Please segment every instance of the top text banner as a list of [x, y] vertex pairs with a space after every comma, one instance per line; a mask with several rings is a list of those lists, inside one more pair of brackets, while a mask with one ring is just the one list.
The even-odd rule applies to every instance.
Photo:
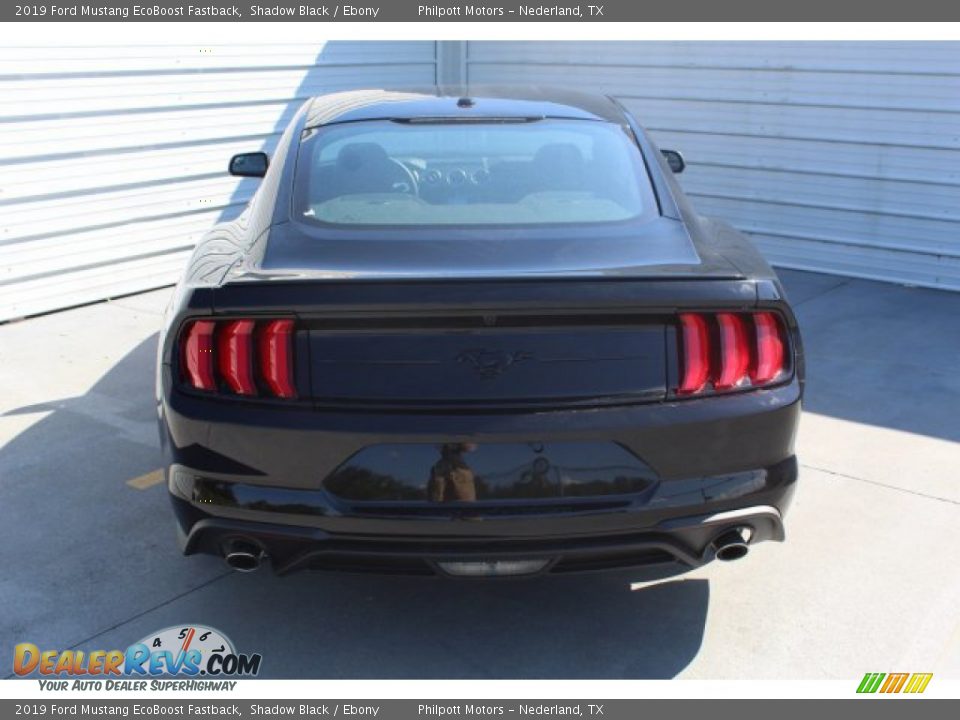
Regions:
[[594, 0], [590, 3], [573, 2], [531, 3], [513, 1], [476, 3], [445, 0], [421, 3], [405, 0], [357, 1], [352, 3], [270, 0], [255, 4], [244, 0], [218, 0], [190, 2], [175, 0], [108, 0], [104, 2], [67, 2], [3, 3], [0, 7], [0, 21], [55, 22], [91, 21], [137, 22], [256, 21], [371, 22], [488, 22], [492, 21], [525, 22], [563, 21], [568, 22], [680, 22], [684, 21], [721, 22], [765, 21], [770, 22], [815, 21], [858, 22], [875, 21], [950, 21], [960, 19], [960, 3], [947, 3], [940, 0], [913, 0], [909, 3], [880, 0], [869, 3], [864, 1], [810, 0], [803, 3], [773, 3], [768, 0], [685, 0], [679, 3], [652, 2], [641, 0]]

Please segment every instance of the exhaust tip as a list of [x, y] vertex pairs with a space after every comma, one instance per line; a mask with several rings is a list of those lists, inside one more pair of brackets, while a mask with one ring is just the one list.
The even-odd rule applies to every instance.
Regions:
[[261, 546], [255, 542], [243, 540], [235, 540], [228, 544], [224, 551], [224, 559], [227, 566], [238, 572], [252, 572], [258, 569], [265, 554]]
[[752, 528], [746, 527], [738, 527], [723, 532], [712, 544], [716, 559], [726, 562], [742, 559], [750, 552], [748, 544], [753, 534]]
[[740, 559], [748, 555], [749, 549], [747, 545], [740, 543], [735, 544], [731, 544], [718, 549], [716, 553], [716, 559], [723, 561], [731, 561]]

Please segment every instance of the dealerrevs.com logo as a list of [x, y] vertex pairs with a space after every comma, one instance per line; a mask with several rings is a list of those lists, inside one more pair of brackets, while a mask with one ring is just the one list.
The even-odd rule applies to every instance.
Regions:
[[[45, 677], [89, 678], [93, 680], [105, 679], [111, 685], [105, 689], [134, 690], [146, 689], [146, 683], [112, 682], [114, 678], [201, 677], [213, 679], [244, 677], [254, 677], [259, 673], [262, 658], [260, 654], [239, 654], [227, 636], [214, 628], [198, 625], [171, 626], [150, 635], [122, 650], [117, 649], [92, 651], [41, 649], [35, 644], [27, 642], [16, 645], [14, 649], [13, 670], [18, 677], [36, 673]], [[75, 683], [71, 689], [101, 689], [88, 685]], [[49, 689], [68, 689], [66, 680]]]

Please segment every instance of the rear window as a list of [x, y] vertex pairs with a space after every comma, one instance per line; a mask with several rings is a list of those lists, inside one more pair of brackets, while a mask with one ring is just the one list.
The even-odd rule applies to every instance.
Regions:
[[619, 223], [656, 215], [656, 204], [640, 152], [624, 128], [612, 123], [586, 120], [539, 120], [524, 122], [413, 122], [367, 121], [328, 126], [309, 131], [300, 146], [294, 192], [296, 216], [308, 221], [323, 224], [362, 226], [462, 226]]

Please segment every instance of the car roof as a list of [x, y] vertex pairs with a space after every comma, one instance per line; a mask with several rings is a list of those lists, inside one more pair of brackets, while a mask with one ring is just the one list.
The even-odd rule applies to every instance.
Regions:
[[318, 96], [309, 101], [305, 127], [366, 120], [401, 120], [513, 118], [555, 118], [596, 120], [620, 123], [626, 122], [623, 110], [609, 97], [563, 89], [538, 86], [441, 86], [400, 90], [388, 89], [361, 89]]

